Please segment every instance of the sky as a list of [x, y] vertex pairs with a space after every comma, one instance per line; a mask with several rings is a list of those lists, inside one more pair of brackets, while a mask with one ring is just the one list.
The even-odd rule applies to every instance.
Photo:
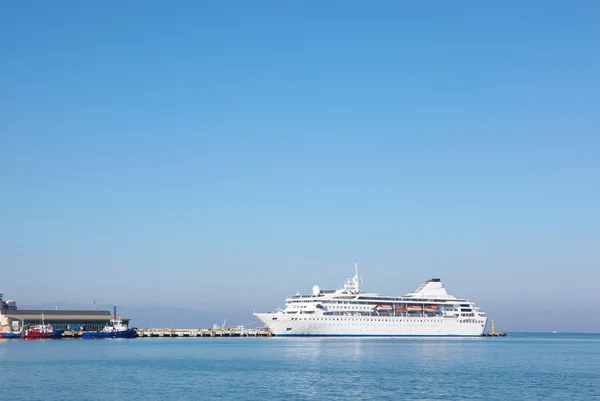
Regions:
[[176, 307], [204, 311], [242, 323], [252, 320], [252, 311], [270, 311], [284, 306], [284, 296], [311, 292], [311, 287], [340, 288], [358, 261], [364, 290], [392, 296], [409, 293], [430, 277], [440, 277], [451, 294], [477, 302], [496, 322], [496, 328], [517, 331], [600, 331], [600, 320], [589, 318], [589, 308], [600, 308], [600, 51], [600, 5], [597, 1], [415, 2], [306, 1], [132, 2], [4, 2], [0, 11], [0, 291], [21, 303], [117, 304], [124, 308]]

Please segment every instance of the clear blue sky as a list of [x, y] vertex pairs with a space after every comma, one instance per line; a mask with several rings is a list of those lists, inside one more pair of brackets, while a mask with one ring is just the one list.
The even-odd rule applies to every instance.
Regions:
[[[352, 272], [355, 259], [363, 264], [364, 289], [386, 294], [408, 293], [429, 277], [441, 277], [452, 294], [473, 299], [508, 329], [600, 330], [584, 308], [600, 306], [600, 19], [598, 1], [471, 2], [327, 1], [190, 2], [116, 1], [21, 2], [0, 5], [0, 291], [17, 300], [116, 303], [126, 306], [157, 305], [217, 309], [246, 321], [254, 308], [272, 310], [283, 305], [284, 297], [313, 286], [338, 287]], [[515, 317], [515, 308], [533, 311], [527, 317]], [[569, 306], [554, 297], [568, 294]]]

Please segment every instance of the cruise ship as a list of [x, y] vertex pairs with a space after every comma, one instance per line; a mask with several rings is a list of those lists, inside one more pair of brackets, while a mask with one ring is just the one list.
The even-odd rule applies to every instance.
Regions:
[[356, 264], [354, 277], [346, 281], [342, 289], [332, 290], [324, 290], [315, 285], [311, 295], [295, 295], [286, 299], [286, 308], [274, 312], [253, 314], [276, 336], [386, 336], [390, 337], [403, 336], [482, 336], [487, 323], [486, 314], [470, 300], [458, 299], [449, 294], [439, 278], [429, 279], [413, 292], [399, 297], [385, 296], [361, 291], [357, 265]]

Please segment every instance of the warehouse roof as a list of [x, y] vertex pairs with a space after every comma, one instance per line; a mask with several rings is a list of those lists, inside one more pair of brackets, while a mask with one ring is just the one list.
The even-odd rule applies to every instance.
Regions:
[[[1, 313], [5, 316], [12, 319], [23, 320], [30, 320], [38, 318], [41, 320], [42, 314], [43, 314], [45, 320], [68, 320], [72, 319], [81, 320], [91, 320], [108, 321], [111, 317], [111, 311], [79, 310], [11, 310]], [[123, 317], [119, 317], [123, 320], [131, 320]]]

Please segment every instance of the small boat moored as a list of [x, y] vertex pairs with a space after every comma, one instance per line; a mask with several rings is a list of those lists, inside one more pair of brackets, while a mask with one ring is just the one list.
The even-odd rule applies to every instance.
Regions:
[[112, 338], [133, 338], [137, 337], [137, 333], [134, 328], [130, 328], [124, 324], [122, 320], [117, 317], [116, 308], [115, 306], [114, 311], [114, 315], [111, 319], [102, 330], [97, 332], [89, 331], [83, 332], [80, 338], [87, 339]]
[[61, 338], [62, 336], [63, 330], [54, 330], [53, 326], [44, 323], [44, 315], [42, 312], [41, 319], [41, 324], [31, 327], [27, 328], [21, 333], [19, 338], [30, 339], [46, 339]]
[[26, 339], [44, 339], [61, 338], [62, 336], [63, 330], [54, 330], [51, 325], [41, 324], [43, 325], [37, 325], [26, 330], [22, 337]]
[[23, 338], [23, 334], [19, 332], [3, 332], [5, 333], [0, 333], [0, 339], [18, 339]]

